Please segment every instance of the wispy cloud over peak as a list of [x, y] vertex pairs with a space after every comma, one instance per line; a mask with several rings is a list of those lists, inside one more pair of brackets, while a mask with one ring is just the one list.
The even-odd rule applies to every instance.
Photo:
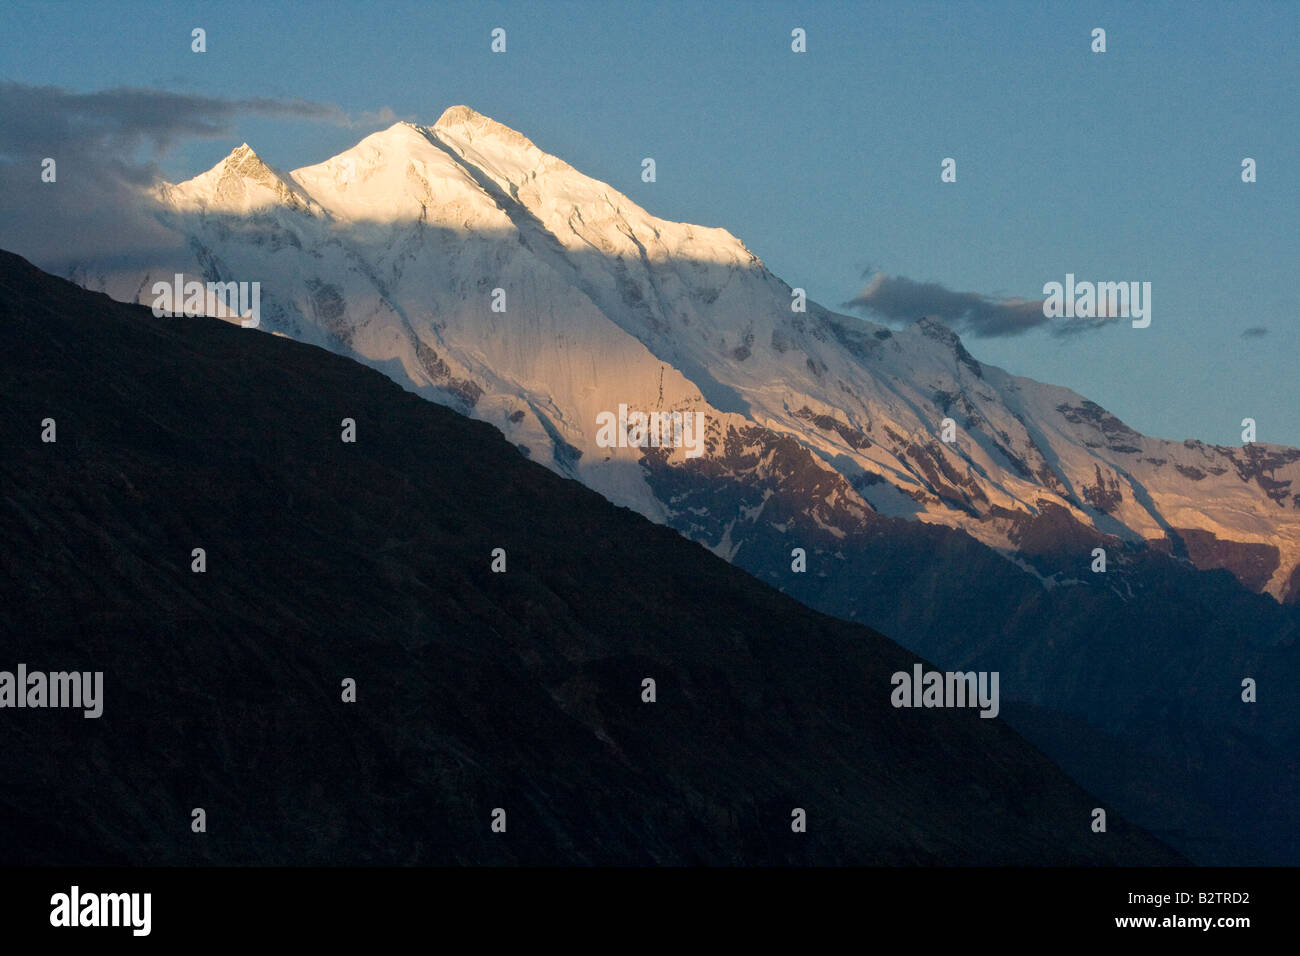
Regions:
[[1112, 322], [1112, 318], [1100, 317], [1055, 321], [1045, 314], [1043, 300], [1000, 296], [967, 291], [955, 291], [937, 282], [921, 281], [877, 271], [871, 277], [866, 287], [842, 306], [894, 324], [908, 324], [924, 316], [937, 319], [956, 332], [982, 338], [1015, 336], [1045, 326], [1055, 335], [1068, 335], [1099, 328]]

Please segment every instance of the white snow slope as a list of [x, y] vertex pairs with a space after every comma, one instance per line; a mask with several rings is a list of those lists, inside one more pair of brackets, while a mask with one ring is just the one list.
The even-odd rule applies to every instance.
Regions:
[[[279, 175], [244, 144], [209, 172], [151, 194], [160, 218], [184, 240], [179, 258], [131, 275], [75, 270], [72, 278], [123, 299], [150, 304], [150, 285], [180, 272], [194, 279], [261, 282], [263, 329], [322, 345], [374, 365], [405, 386], [495, 425], [531, 457], [658, 521], [671, 521], [675, 507], [648, 483], [643, 449], [599, 447], [596, 416], [619, 408], [706, 413], [710, 443], [702, 460], [673, 450], [667, 464], [682, 469], [720, 467], [750, 457], [750, 475], [763, 470], [773, 436], [789, 436], [812, 455], [825, 478], [813, 483], [807, 512], [831, 534], [876, 512], [958, 527], [1009, 555], [1020, 549], [1025, 520], [1056, 506], [1084, 525], [1126, 541], [1163, 543], [1173, 528], [1198, 566], [1230, 568], [1251, 589], [1295, 600], [1300, 549], [1300, 497], [1291, 488], [1300, 471], [1300, 451], [1264, 444], [1229, 448], [1143, 437], [1079, 395], [977, 363], [948, 328], [927, 319], [899, 332], [808, 303], [806, 313], [792, 312], [792, 291], [727, 230], [665, 221], [484, 115], [456, 105], [429, 128], [400, 122], [321, 164]], [[765, 504], [738, 511], [725, 532], [702, 542], [730, 559], [734, 523], [761, 521]], [[939, 440], [945, 417], [957, 424], [954, 443]]]

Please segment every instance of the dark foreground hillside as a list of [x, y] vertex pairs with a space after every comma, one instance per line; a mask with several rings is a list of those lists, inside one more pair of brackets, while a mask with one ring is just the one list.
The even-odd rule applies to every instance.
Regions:
[[[873, 631], [816, 614], [677, 535], [525, 460], [492, 428], [406, 393], [380, 374], [319, 349], [208, 319], [160, 319], [40, 273], [21, 259], [0, 253], [0, 669], [104, 671], [104, 716], [86, 720], [79, 711], [0, 708], [0, 863], [299, 863], [1134, 864], [1179, 862], [1172, 852], [1111, 814], [1107, 834], [1090, 832], [1092, 798], [1002, 723], [967, 711], [892, 709], [889, 676], [916, 659]], [[791, 809], [807, 810], [807, 833], [791, 832]], [[356, 420], [357, 443], [341, 442], [341, 419]], [[506, 550], [507, 573], [491, 573], [492, 549]], [[191, 832], [191, 810], [206, 810], [207, 833]], [[191, 571], [192, 549], [206, 549], [207, 572]], [[642, 702], [642, 679], [657, 681], [657, 702]], [[57, 443], [40, 441], [45, 418], [56, 420]], [[356, 680], [357, 702], [341, 701], [343, 679]], [[507, 832], [490, 829], [496, 807], [507, 811]]]

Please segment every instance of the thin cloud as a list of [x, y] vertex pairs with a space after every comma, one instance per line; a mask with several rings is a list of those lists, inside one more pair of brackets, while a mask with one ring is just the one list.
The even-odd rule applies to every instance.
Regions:
[[[910, 323], [924, 316], [938, 319], [959, 333], [969, 333], [980, 338], [1018, 335], [1051, 322], [1043, 313], [1043, 301], [989, 296], [978, 293], [954, 291], [936, 282], [921, 282], [878, 272], [861, 292], [843, 306], [870, 313], [891, 322]], [[1082, 323], [1076, 330], [1092, 323]]]
[[364, 111], [347, 120], [346, 125], [352, 128], [365, 128], [388, 127], [399, 121], [415, 122], [415, 118], [409, 115], [399, 115], [390, 107], [386, 105], [375, 111]]
[[[243, 115], [281, 116], [345, 126], [351, 121], [337, 106], [296, 99], [227, 99], [161, 90], [120, 88], [83, 94], [58, 87], [0, 81], [0, 246], [24, 255], [40, 265], [63, 273], [80, 259], [127, 262], [173, 245], [176, 238], [152, 219], [139, 191], [162, 178], [157, 161], [183, 139], [229, 136], [237, 118]], [[45, 158], [55, 160], [56, 182], [42, 182], [41, 175]]]
[[233, 119], [242, 114], [285, 116], [317, 121], [347, 123], [347, 117], [337, 106], [306, 101], [259, 98], [228, 99], [159, 90], [124, 88], [81, 94], [52, 86], [35, 87], [12, 82], [0, 83], [0, 122], [5, 130], [4, 142], [0, 142], [0, 156], [30, 155], [41, 147], [98, 146], [118, 154], [147, 145], [164, 153], [179, 139], [193, 136], [212, 137], [228, 134]]

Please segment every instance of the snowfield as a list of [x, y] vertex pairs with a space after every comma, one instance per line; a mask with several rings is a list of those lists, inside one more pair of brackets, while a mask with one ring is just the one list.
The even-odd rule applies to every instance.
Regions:
[[[181, 274], [206, 281], [261, 281], [263, 328], [350, 355], [385, 372], [405, 387], [495, 425], [528, 456], [657, 521], [673, 523], [678, 505], [647, 481], [646, 449], [597, 443], [600, 417], [627, 408], [707, 416], [705, 456], [692, 462], [680, 448], [656, 450], [672, 468], [711, 468], [748, 482], [774, 465], [760, 450], [782, 436], [806, 450], [823, 478], [805, 482], [808, 513], [831, 534], [844, 534], [877, 513], [958, 527], [1010, 556], [1025, 550], [1026, 521], [1052, 512], [1125, 543], [1151, 542], [1204, 567], [1228, 567], [1250, 589], [1296, 600], [1300, 559], [1300, 451], [1264, 444], [1227, 448], [1141, 436], [1081, 395], [979, 363], [946, 326], [924, 318], [900, 332], [808, 303], [805, 312], [792, 312], [792, 290], [727, 230], [665, 221], [489, 118], [456, 105], [429, 128], [400, 122], [325, 162], [280, 175], [243, 144], [209, 172], [177, 185], [161, 185], [147, 197], [177, 237], [177, 250], [143, 272], [115, 273], [88, 263], [71, 277], [115, 297], [148, 305], [151, 283]], [[729, 558], [737, 524], [784, 520], [765, 516], [763, 505], [735, 508], [720, 538], [700, 542]], [[944, 419], [952, 419], [955, 441], [941, 441]]]

